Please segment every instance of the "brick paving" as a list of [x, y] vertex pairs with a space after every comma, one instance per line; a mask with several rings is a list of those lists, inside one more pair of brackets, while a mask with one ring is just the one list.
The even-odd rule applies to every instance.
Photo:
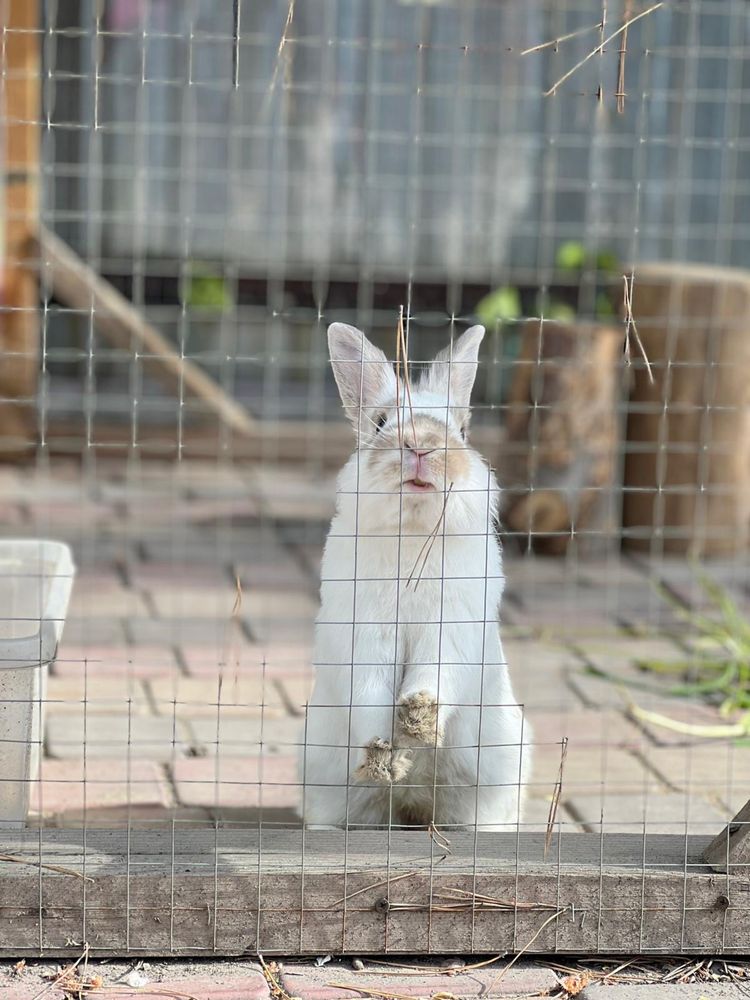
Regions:
[[[6, 535], [45, 535], [70, 542], [79, 569], [65, 633], [49, 678], [43, 769], [32, 800], [38, 823], [68, 826], [87, 809], [89, 821], [115, 826], [139, 817], [149, 821], [205, 820], [219, 814], [248, 822], [292, 822], [299, 795], [294, 762], [312, 677], [312, 640], [319, 561], [334, 497], [333, 478], [285, 467], [232, 466], [222, 462], [139, 463], [136, 476], [102, 460], [83, 479], [75, 463], [54, 462], [44, 469], [0, 468]], [[634, 663], [642, 658], [682, 659], [691, 637], [654, 590], [653, 581], [664, 580], [684, 599], [701, 604], [701, 595], [684, 560], [624, 556], [576, 562], [506, 555], [505, 647], [517, 694], [534, 726], [538, 745], [527, 816], [529, 825], [544, 827], [565, 737], [568, 741], [558, 821], [570, 829], [641, 830], [686, 829], [712, 832], [745, 800], [750, 782], [750, 747], [700, 739], [628, 718], [628, 699], [686, 722], [716, 723], [716, 708], [667, 698], [668, 679], [648, 676], [649, 692], [606, 682], [586, 672], [588, 665], [604, 669], [622, 681], [645, 679]], [[735, 562], [708, 566], [746, 611], [750, 610], [749, 583]]]
[[[94, 998], [157, 1000], [172, 997], [194, 1000], [268, 1000], [285, 996], [302, 1000], [344, 1000], [377, 996], [413, 997], [428, 1000], [472, 1000], [476, 998], [570, 996], [561, 985], [575, 977], [586, 987], [575, 995], [585, 1000], [732, 1000], [747, 995], [750, 969], [745, 961], [731, 960], [731, 974], [721, 961], [696, 963], [678, 981], [660, 982], [661, 977], [681, 972], [676, 961], [650, 959], [617, 974], [622, 962], [583, 964], [563, 957], [558, 963], [522, 959], [508, 969], [508, 960], [503, 957], [480, 964], [454, 957], [417, 960], [406, 958], [385, 962], [320, 957], [322, 965], [310, 960], [268, 961], [267, 966], [275, 981], [273, 987], [257, 962], [241, 959], [218, 961], [207, 959], [133, 962], [91, 960], [75, 971], [81, 983], [100, 982], [99, 988], [85, 988], [85, 994]], [[43, 993], [48, 1000], [65, 1000], [70, 995], [54, 983], [60, 967], [50, 962], [31, 960], [19, 972], [13, 962], [0, 962], [0, 996], [5, 1000], [32, 1000]]]

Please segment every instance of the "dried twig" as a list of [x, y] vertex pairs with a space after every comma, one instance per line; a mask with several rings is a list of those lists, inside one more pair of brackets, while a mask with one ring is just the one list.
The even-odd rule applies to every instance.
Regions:
[[560, 799], [562, 790], [563, 771], [568, 749], [568, 740], [565, 736], [562, 741], [561, 756], [557, 780], [555, 784], [549, 811], [544, 846], [544, 858], [546, 859], [549, 847], [551, 842]]
[[414, 870], [394, 876], [389, 877], [371, 884], [363, 888], [338, 899], [330, 904], [329, 908], [332, 908], [372, 889], [385, 885], [390, 885], [396, 882], [414, 875], [418, 874], [418, 870]]
[[632, 11], [632, 0], [625, 0], [623, 15], [626, 21], [624, 29], [621, 36], [621, 44], [618, 57], [618, 74], [616, 98], [617, 100], [617, 110], [620, 114], [624, 113], [625, 105], [625, 64], [627, 49], [628, 28]]
[[76, 877], [84, 881], [94, 883], [94, 879], [70, 868], [35, 861], [4, 854], [0, 854], [0, 862], [5, 862], [22, 864], [31, 866], [65, 875]]
[[298, 1000], [294, 997], [287, 992], [277, 978], [276, 975], [278, 968], [275, 962], [266, 963], [261, 953], [258, 953], [258, 957], [264, 977], [268, 984], [270, 992], [274, 1000]]
[[32, 1000], [38, 1000], [50, 990], [57, 986], [67, 977], [69, 977], [82, 961], [88, 961], [89, 945], [85, 943], [83, 952], [75, 962], [59, 971], [51, 981], [41, 990], [35, 994]]
[[486, 992], [491, 995], [496, 986], [504, 977], [507, 973], [532, 945], [546, 927], [569, 909], [567, 906], [558, 910], [543, 921], [539, 928], [529, 940], [514, 956], [488, 987]]
[[623, 295], [625, 318], [625, 343], [624, 350], [625, 362], [628, 367], [632, 363], [631, 356], [630, 336], [632, 332], [637, 346], [645, 363], [650, 383], [654, 385], [654, 378], [651, 366], [643, 344], [639, 335], [633, 314], [632, 305], [634, 276], [631, 272], [630, 277], [623, 275], [624, 286]]
[[625, 21], [616, 31], [611, 34], [555, 82], [551, 88], [544, 92], [545, 97], [554, 95], [557, 91], [559, 87], [592, 58], [603, 51], [604, 46], [619, 36], [628, 29], [630, 25], [650, 14], [664, 5], [665, 0], [661, 0], [645, 10]]
[[[406, 344], [403, 319], [403, 306], [400, 306], [397, 333], [400, 344], [401, 357], [403, 357], [404, 379], [406, 397], [408, 404], [414, 442], [414, 449], [418, 448], [416, 432], [413, 412], [411, 388], [410, 370]], [[400, 405], [400, 397], [397, 397], [399, 407]]]
[[[447, 491], [441, 513], [435, 526], [428, 535], [419, 552], [406, 583], [407, 590], [417, 572], [417, 577], [414, 589], [416, 591], [420, 582], [430, 556], [432, 548], [436, 540], [445, 516], [448, 501], [454, 484], [451, 482]], [[419, 565], [422, 558], [421, 566]]]
[[582, 28], [576, 30], [543, 43], [533, 46], [521, 51], [520, 55], [525, 55], [553, 47], [556, 49], [560, 43], [601, 28], [601, 21], [599, 23]]
[[268, 95], [272, 94], [275, 89], [281, 59], [283, 51], [286, 45], [288, 33], [293, 21], [295, 4], [296, 0], [289, 0], [289, 4], [285, 23], [277, 50], [275, 63], [271, 81], [269, 86]]

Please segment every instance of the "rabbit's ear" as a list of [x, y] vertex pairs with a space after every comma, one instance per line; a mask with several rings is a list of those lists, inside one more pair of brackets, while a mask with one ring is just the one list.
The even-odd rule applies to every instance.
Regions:
[[372, 344], [360, 330], [343, 323], [332, 323], [328, 329], [329, 351], [334, 374], [347, 415], [355, 427], [359, 426], [360, 411], [392, 398], [395, 392], [395, 378], [392, 366], [383, 352]]
[[477, 371], [479, 347], [485, 334], [485, 327], [478, 325], [470, 328], [437, 355], [426, 371], [422, 386], [428, 391], [445, 396], [449, 399], [451, 408], [468, 413], [471, 394]]

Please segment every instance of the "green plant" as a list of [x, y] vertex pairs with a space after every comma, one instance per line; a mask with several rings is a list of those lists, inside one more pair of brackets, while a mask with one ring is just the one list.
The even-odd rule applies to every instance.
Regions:
[[186, 299], [187, 308], [219, 312], [224, 312], [230, 310], [233, 304], [233, 300], [224, 278], [220, 275], [208, 270], [194, 269], [189, 278]]
[[512, 286], [503, 286], [491, 292], [480, 301], [476, 307], [475, 311], [481, 323], [489, 329], [493, 329], [498, 324], [516, 320], [521, 316], [522, 312], [520, 295], [518, 289]]
[[750, 737], [750, 620], [746, 619], [725, 589], [702, 573], [697, 573], [699, 582], [710, 602], [713, 614], [695, 611], [678, 602], [664, 586], [658, 586], [659, 593], [696, 635], [692, 643], [694, 655], [674, 662], [652, 659], [639, 659], [634, 662], [645, 673], [683, 677], [682, 682], [666, 688], [655, 688], [635, 680], [625, 680], [592, 665], [587, 672], [628, 687], [676, 697], [690, 697], [701, 696], [718, 702], [720, 714], [725, 718], [741, 713], [735, 721], [725, 726], [702, 726], [683, 723], [631, 704], [630, 711], [633, 716], [687, 734], [712, 738], [726, 737], [744, 739]]

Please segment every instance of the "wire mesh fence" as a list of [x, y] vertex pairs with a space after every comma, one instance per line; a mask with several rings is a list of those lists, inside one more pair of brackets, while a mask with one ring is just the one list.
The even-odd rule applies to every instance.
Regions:
[[166, 2], [44, 3], [38, 11], [8, 0], [4, 8], [2, 93], [6, 176], [0, 396], [0, 764], [0, 952], [134, 953], [564, 951], [748, 951], [746, 803], [750, 786], [750, 573], [749, 272], [746, 5], [738, 0], [646, 3], [377, 0], [215, 4]]

